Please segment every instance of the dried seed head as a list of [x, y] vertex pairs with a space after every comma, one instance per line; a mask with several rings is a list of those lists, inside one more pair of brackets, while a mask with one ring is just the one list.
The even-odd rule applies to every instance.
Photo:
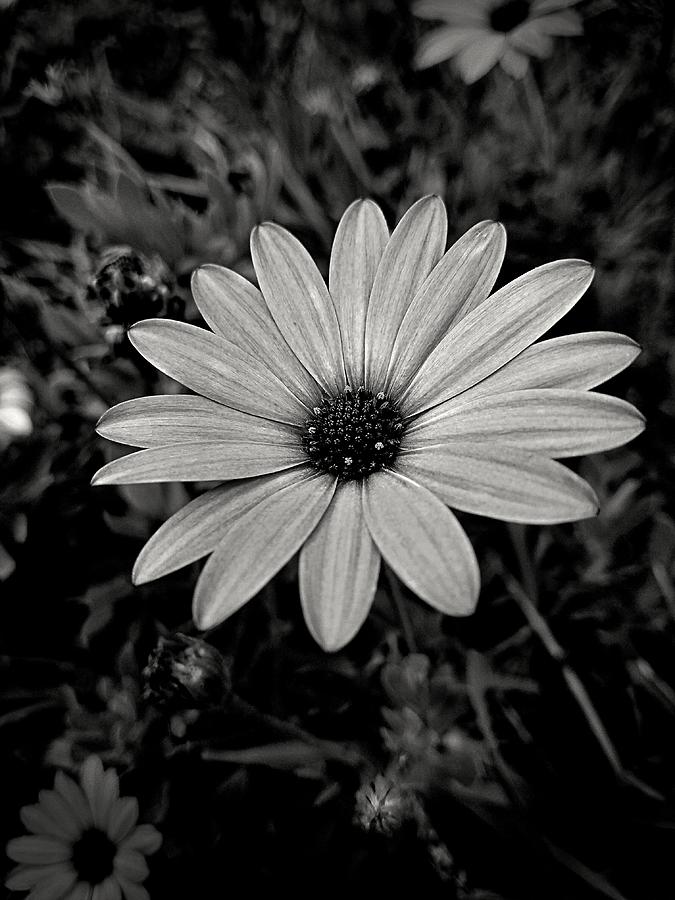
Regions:
[[220, 705], [230, 697], [231, 683], [229, 667], [222, 655], [214, 646], [200, 639], [178, 633], [169, 637], [162, 637], [150, 656], [143, 672], [145, 683], [144, 698], [158, 705], [179, 708]]

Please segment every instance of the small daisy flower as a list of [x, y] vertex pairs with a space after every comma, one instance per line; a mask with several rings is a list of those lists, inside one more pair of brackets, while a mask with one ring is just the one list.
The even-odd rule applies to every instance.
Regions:
[[545, 58], [551, 54], [554, 36], [580, 36], [583, 32], [581, 16], [569, 8], [580, 0], [466, 0], [419, 0], [413, 6], [413, 12], [422, 19], [442, 20], [445, 24], [427, 33], [420, 43], [415, 59], [416, 68], [423, 69], [452, 58], [462, 78], [469, 85], [485, 75], [498, 63], [511, 77], [523, 78], [528, 70], [530, 57]]
[[149, 900], [149, 894], [141, 885], [149, 871], [144, 856], [154, 853], [161, 845], [161, 835], [152, 825], [137, 825], [138, 805], [136, 798], [119, 796], [119, 781], [114, 769], [105, 770], [97, 756], [90, 756], [83, 765], [79, 785], [61, 771], [56, 774], [53, 790], [41, 790], [38, 804], [23, 807], [20, 814], [24, 824], [31, 834], [13, 839], [7, 845], [7, 855], [19, 864], [8, 876], [5, 886], [14, 891], [28, 890], [27, 900]]
[[480, 222], [446, 251], [446, 210], [440, 198], [429, 195], [411, 206], [390, 236], [382, 211], [370, 200], [355, 201], [340, 220], [331, 253], [328, 286], [305, 248], [283, 228], [268, 222], [252, 231], [251, 250], [260, 290], [233, 271], [208, 264], [193, 276], [194, 299], [212, 331], [167, 319], [141, 322], [129, 329], [130, 340], [149, 362], [199, 395], [163, 395], [127, 401], [106, 412], [97, 427], [103, 437], [145, 449], [108, 463], [93, 478], [95, 484], [215, 480], [223, 483], [187, 504], [154, 534], [136, 561], [132, 578], [139, 585], [211, 554], [196, 585], [193, 613], [199, 629], [213, 628], [245, 604], [298, 550], [301, 606], [310, 632], [325, 650], [337, 650], [358, 632], [372, 604], [382, 556], [413, 593], [441, 612], [458, 616], [472, 613], [479, 593], [479, 568], [469, 540], [449, 507], [513, 522], [557, 524], [596, 515], [598, 501], [589, 485], [555, 460], [619, 446], [643, 431], [643, 417], [624, 400], [587, 391], [630, 364], [640, 348], [622, 335], [601, 332], [558, 337], [530, 346], [578, 301], [592, 280], [592, 267], [579, 259], [552, 262], [527, 273], [490, 295], [505, 253], [505, 230], [496, 222]]
[[4, 450], [13, 440], [29, 437], [33, 430], [33, 423], [31, 415], [33, 408], [33, 397], [23, 376], [20, 371], [10, 366], [0, 366], [0, 451]]

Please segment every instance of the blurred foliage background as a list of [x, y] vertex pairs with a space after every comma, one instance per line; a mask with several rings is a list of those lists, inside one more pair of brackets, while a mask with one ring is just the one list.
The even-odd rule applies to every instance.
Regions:
[[[213, 896], [213, 884], [234, 897], [258, 890], [411, 890], [462, 900], [666, 900], [673, 897], [672, 854], [675, 824], [675, 478], [674, 9], [668, 0], [581, 0], [584, 36], [557, 40], [552, 57], [534, 61], [522, 81], [496, 69], [468, 87], [449, 62], [416, 72], [413, 54], [429, 24], [415, 17], [407, 0], [117, 0], [17, 0], [0, 4], [0, 672], [1, 842], [22, 832], [18, 812], [60, 768], [73, 772], [91, 751], [119, 770], [124, 792], [138, 796], [143, 816], [165, 835], [147, 884], [152, 897]], [[130, 323], [154, 315], [200, 321], [188, 289], [191, 270], [202, 262], [219, 262], [253, 278], [247, 238], [254, 223], [273, 218], [302, 238], [325, 272], [336, 222], [358, 195], [377, 199], [392, 225], [412, 201], [431, 191], [445, 198], [452, 240], [481, 218], [502, 220], [510, 238], [500, 284], [543, 262], [562, 257], [588, 258], [597, 269], [594, 283], [561, 330], [622, 330], [641, 343], [644, 353], [606, 389], [635, 403], [647, 417], [647, 432], [626, 448], [584, 460], [579, 467], [601, 496], [601, 515], [576, 525], [526, 529], [463, 515], [481, 563], [483, 590], [477, 613], [467, 620], [442, 619], [383, 574], [373, 613], [355, 641], [336, 656], [321, 654], [302, 624], [293, 562], [256, 599], [209, 637], [188, 690], [174, 662], [192, 646], [188, 618], [195, 566], [136, 590], [129, 581], [133, 560], [148, 535], [190, 496], [183, 485], [90, 489], [89, 477], [117, 451], [93, 431], [108, 405], [139, 395], [180, 389], [145, 364], [124, 338]], [[411, 621], [403, 629], [395, 610], [403, 603]]]

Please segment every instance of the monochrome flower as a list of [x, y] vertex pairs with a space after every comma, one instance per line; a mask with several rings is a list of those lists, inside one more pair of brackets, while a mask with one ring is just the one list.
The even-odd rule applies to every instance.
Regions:
[[415, 59], [416, 68], [424, 69], [452, 58], [461, 77], [469, 85], [488, 73], [498, 63], [513, 78], [523, 78], [528, 70], [530, 57], [545, 58], [551, 54], [554, 36], [580, 36], [583, 32], [581, 16], [570, 8], [580, 0], [473, 0], [419, 0], [413, 6], [413, 11], [420, 19], [441, 20], [445, 23], [427, 33], [421, 40]]
[[555, 338], [531, 345], [577, 302], [592, 281], [592, 267], [579, 259], [544, 264], [491, 293], [504, 257], [506, 240], [501, 224], [481, 221], [445, 252], [447, 223], [443, 201], [430, 195], [412, 205], [390, 236], [382, 211], [371, 200], [354, 201], [336, 228], [327, 286], [306, 249], [284, 229], [268, 222], [252, 231], [251, 250], [260, 290], [233, 271], [207, 264], [193, 276], [194, 299], [212, 331], [167, 319], [139, 322], [128, 331], [133, 345], [149, 362], [199, 395], [170, 395], [140, 398], [119, 404], [102, 416], [97, 431], [106, 438], [145, 449], [108, 463], [93, 477], [96, 484], [190, 481], [225, 482], [193, 500], [161, 526], [141, 552], [132, 573], [136, 584], [147, 582], [210, 554], [196, 586], [193, 617], [202, 630], [216, 626], [247, 602], [299, 550], [300, 599], [309, 630], [323, 648], [334, 651], [348, 642], [362, 625], [374, 598], [381, 556], [416, 595], [442, 613], [465, 616], [474, 610], [479, 590], [479, 570], [471, 544], [450, 508], [514, 522], [563, 523], [595, 515], [598, 501], [589, 485], [555, 460], [617, 447], [643, 430], [643, 417], [624, 400], [587, 391], [630, 364], [640, 349], [624, 336], [600, 331]]
[[149, 900], [149, 894], [141, 885], [149, 871], [144, 856], [154, 853], [161, 845], [161, 834], [151, 825], [138, 825], [138, 803], [134, 797], [120, 797], [118, 776], [113, 769], [104, 770], [99, 758], [91, 755], [83, 765], [79, 785], [61, 771], [57, 772], [53, 790], [41, 790], [38, 803], [21, 808], [21, 819], [31, 834], [13, 839], [7, 845], [7, 856], [20, 864], [7, 876], [6, 885], [11, 890], [30, 890], [25, 900], [122, 900]]

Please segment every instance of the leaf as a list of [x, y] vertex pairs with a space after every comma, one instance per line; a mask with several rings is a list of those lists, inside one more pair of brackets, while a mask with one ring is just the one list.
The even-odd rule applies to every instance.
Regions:
[[99, 230], [100, 224], [98, 217], [92, 209], [88, 190], [84, 187], [78, 188], [71, 185], [54, 183], [47, 186], [47, 192], [57, 212], [74, 228], [88, 233]]
[[201, 757], [206, 760], [232, 763], [244, 765], [261, 765], [281, 770], [290, 770], [323, 768], [327, 760], [332, 759], [349, 761], [354, 754], [348, 749], [337, 743], [326, 741], [317, 741], [314, 745], [300, 740], [288, 740], [237, 750], [204, 750]]

